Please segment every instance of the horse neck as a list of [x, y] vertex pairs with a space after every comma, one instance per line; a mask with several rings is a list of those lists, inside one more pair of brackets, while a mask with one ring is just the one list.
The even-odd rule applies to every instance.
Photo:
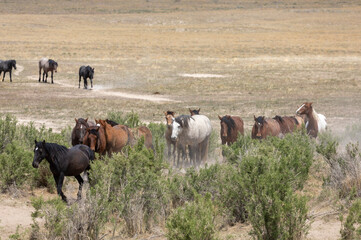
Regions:
[[318, 128], [317, 123], [317, 115], [316, 111], [312, 108], [312, 111], [309, 111], [308, 115], [307, 113], [308, 121], [308, 127], [307, 127], [308, 129], [315, 128], [315, 129]]

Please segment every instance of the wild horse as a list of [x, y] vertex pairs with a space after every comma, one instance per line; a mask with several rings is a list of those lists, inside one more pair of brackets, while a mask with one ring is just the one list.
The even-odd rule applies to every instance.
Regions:
[[37, 142], [35, 139], [34, 156], [32, 166], [37, 169], [42, 160], [45, 159], [49, 162], [50, 169], [53, 174], [57, 189], [57, 193], [61, 196], [63, 201], [67, 202], [67, 198], [62, 191], [62, 187], [65, 176], [74, 176], [77, 180], [79, 184], [79, 190], [77, 196], [78, 199], [81, 199], [81, 193], [83, 182], [84, 182], [80, 174], [90, 168], [90, 161], [94, 160], [94, 152], [87, 146], [79, 144], [69, 149], [64, 146], [53, 143], [46, 143], [44, 139], [42, 142]]
[[1, 73], [4, 72], [3, 75], [2, 81], [4, 81], [5, 76], [6, 72], [9, 72], [10, 80], [11, 83], [12, 81], [12, 69], [13, 67], [16, 71], [16, 61], [14, 60], [10, 60], [4, 61], [0, 60], [0, 75], [1, 77]]

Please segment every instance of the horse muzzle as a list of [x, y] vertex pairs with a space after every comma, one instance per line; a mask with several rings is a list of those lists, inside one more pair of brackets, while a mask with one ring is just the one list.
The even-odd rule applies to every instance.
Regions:
[[32, 163], [33, 168], [38, 168], [39, 167], [39, 163], [35, 162]]
[[177, 137], [171, 137], [172, 142], [173, 141], [176, 141], [177, 139]]

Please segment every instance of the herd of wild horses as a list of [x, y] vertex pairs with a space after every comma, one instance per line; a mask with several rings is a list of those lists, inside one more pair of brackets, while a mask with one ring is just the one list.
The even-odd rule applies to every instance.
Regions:
[[[39, 62], [39, 83], [41, 80], [41, 73], [43, 70], [43, 74], [42, 81], [43, 82], [47, 83], [48, 72], [51, 72], [51, 82], [53, 85], [53, 75], [54, 71], [57, 72], [58, 64], [57, 62], [51, 59], [45, 58], [41, 58]], [[94, 68], [93, 68], [88, 65], [89, 66], [81, 66], [79, 69], [79, 87], [80, 89], [81, 77], [83, 77], [84, 83], [84, 89], [87, 89], [88, 83], [87, 85], [87, 80], [89, 77], [91, 84], [91, 88], [93, 88], [93, 86]], [[2, 81], [4, 81], [5, 75], [8, 71], [10, 78], [10, 82], [12, 82], [12, 71], [13, 67], [16, 71], [16, 60], [5, 60], [7, 61], [0, 60], [0, 77], [2, 72], [3, 72], [3, 76]]]
[[[83, 118], [75, 119], [75, 125], [72, 131], [71, 139], [73, 147], [69, 149], [55, 143], [39, 142], [35, 141], [33, 167], [37, 168], [42, 160], [45, 159], [49, 162], [50, 168], [57, 186], [57, 192], [66, 203], [67, 199], [62, 191], [62, 187], [65, 176], [74, 176], [77, 180], [79, 184], [78, 199], [80, 199], [82, 186], [84, 182], [80, 174], [89, 170], [91, 161], [95, 159], [95, 151], [101, 156], [107, 155], [111, 156], [114, 153], [121, 152], [125, 146], [134, 146], [139, 139], [143, 138], [145, 147], [154, 151], [152, 135], [151, 131], [145, 126], [134, 128], [119, 124], [109, 119], [95, 119], [95, 123]], [[200, 109], [193, 110], [189, 109], [190, 115], [181, 115], [176, 117], [174, 111], [168, 111], [164, 112], [166, 120], [165, 138], [167, 143], [168, 151], [168, 159], [179, 168], [189, 157], [189, 164], [198, 167], [207, 161], [209, 140], [212, 132], [212, 127], [209, 118], [200, 114]], [[277, 115], [273, 118], [265, 118], [264, 116], [254, 117], [254, 123], [251, 134], [253, 139], [264, 139], [270, 136], [281, 137], [305, 126], [308, 134], [312, 137], [316, 138], [318, 133], [326, 129], [326, 120], [325, 116], [316, 112], [313, 108], [311, 102], [305, 102], [296, 111], [296, 116], [284, 116], [282, 117]], [[220, 135], [222, 143], [229, 145], [235, 142], [240, 135], [244, 135], [244, 123], [241, 117], [226, 115], [222, 117], [218, 116], [221, 128]]]

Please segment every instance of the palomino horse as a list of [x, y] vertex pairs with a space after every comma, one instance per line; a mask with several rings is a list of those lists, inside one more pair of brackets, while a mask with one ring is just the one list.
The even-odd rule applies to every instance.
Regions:
[[173, 119], [172, 128], [172, 133], [171, 138], [173, 141], [177, 141], [183, 146], [189, 145], [190, 160], [195, 166], [197, 163], [198, 167], [202, 162], [205, 163], [207, 159], [208, 155], [208, 148], [209, 140], [212, 130], [211, 123], [207, 116], [202, 115], [198, 115], [190, 116], [186, 115], [182, 115]]
[[236, 116], [234, 116], [226, 115], [222, 117], [218, 115], [219, 120], [220, 118], [221, 129], [220, 134], [222, 142], [222, 145], [226, 145], [224, 144], [230, 145], [236, 141], [239, 135], [244, 135], [244, 125], [243, 121], [240, 117]]
[[1, 73], [4, 72], [3, 75], [2, 81], [4, 81], [5, 76], [6, 72], [9, 72], [10, 80], [11, 83], [12, 81], [12, 69], [13, 67], [16, 71], [16, 61], [14, 60], [10, 60], [4, 61], [0, 60], [0, 75], [1, 77]]
[[282, 117], [277, 115], [272, 119], [275, 119], [279, 124], [283, 135], [288, 133], [292, 133], [295, 130], [301, 129], [302, 128], [302, 124], [304, 124], [304, 122], [302, 118], [298, 116], [284, 116]]
[[[131, 146], [134, 146], [138, 140], [142, 137], [144, 137], [144, 145], [149, 149], [155, 150], [152, 142], [153, 142], [152, 134], [149, 128], [142, 126], [134, 128], [130, 128], [127, 126], [123, 125], [121, 126], [125, 126], [127, 130], [129, 133], [130, 138], [129, 142]], [[116, 122], [108, 119], [104, 120], [113, 127], [118, 125], [120, 125]]]
[[251, 134], [253, 139], [264, 139], [268, 136], [278, 136], [278, 137], [282, 135], [281, 129], [279, 124], [275, 119], [267, 118], [267, 119], [263, 116], [256, 117], [254, 116], [255, 123], [252, 129], [252, 134]]
[[312, 106], [312, 102], [305, 102], [296, 110], [296, 114], [302, 115], [306, 115], [306, 125], [307, 133], [311, 136], [315, 138], [317, 137], [318, 133], [325, 130], [327, 125], [325, 116], [321, 114], [319, 114], [314, 110]]
[[83, 143], [88, 146], [95, 152], [97, 152], [101, 155], [105, 155], [106, 153], [106, 139], [104, 129], [100, 124], [95, 125], [97, 126], [91, 126], [86, 129], [86, 132], [84, 136]]
[[121, 152], [121, 151], [124, 147], [130, 143], [131, 139], [130, 132], [128, 131], [128, 127], [127, 127], [123, 125], [117, 125], [113, 127], [104, 120], [96, 120], [96, 123], [101, 125], [104, 129], [105, 136], [106, 142], [106, 150], [108, 154], [109, 155], [110, 155], [114, 152]]
[[94, 159], [94, 152], [87, 146], [80, 144], [73, 147], [69, 149], [64, 146], [53, 143], [46, 143], [45, 140], [42, 142], [37, 142], [35, 139], [34, 156], [32, 165], [34, 168], [38, 168], [41, 161], [45, 158], [49, 163], [50, 169], [53, 174], [57, 189], [57, 193], [61, 196], [63, 201], [67, 202], [67, 198], [62, 191], [62, 187], [65, 176], [74, 176], [77, 180], [79, 184], [79, 188], [77, 196], [80, 200], [83, 182], [84, 182], [80, 174], [90, 168], [90, 161]]
[[87, 78], [89, 78], [91, 83], [91, 88], [93, 88], [93, 83], [92, 83], [94, 75], [94, 68], [92, 68], [88, 65], [89, 66], [81, 66], [79, 69], [79, 89], [80, 87], [81, 77], [83, 77], [84, 81], [84, 89], [87, 89]]
[[46, 75], [45, 83], [46, 81], [47, 83], [48, 72], [51, 71], [51, 82], [53, 85], [53, 71], [57, 72], [58, 63], [51, 59], [46, 58], [42, 58], [39, 62], [39, 83], [41, 79], [41, 71], [43, 68], [43, 77], [42, 82], [44, 82], [44, 75]]
[[76, 124], [74, 127], [72, 131], [71, 137], [72, 141], [72, 146], [74, 146], [78, 144], [83, 144], [83, 140], [86, 133], [86, 129], [90, 127], [95, 125], [96, 124], [90, 121], [88, 123], [88, 118], [85, 119], [81, 118], [75, 119]]
[[189, 108], [189, 111], [192, 117], [194, 115], [199, 115], [200, 111], [200, 107], [198, 110], [196, 109], [193, 110]]

